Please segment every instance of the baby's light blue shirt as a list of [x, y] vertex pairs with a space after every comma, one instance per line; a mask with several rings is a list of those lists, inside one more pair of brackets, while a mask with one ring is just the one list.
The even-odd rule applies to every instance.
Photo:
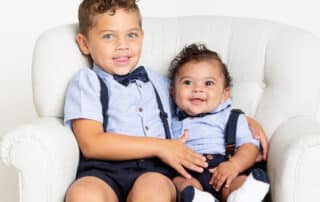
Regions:
[[[202, 154], [220, 154], [225, 155], [225, 146], [224, 133], [227, 122], [232, 108], [231, 105], [231, 99], [229, 99], [224, 103], [220, 104], [212, 113], [214, 114], [207, 115], [203, 117], [186, 118], [181, 121], [179, 121], [177, 117], [173, 118], [172, 126], [173, 136], [175, 138], [179, 138], [182, 134], [185, 129], [187, 129], [189, 135], [186, 144], [195, 151]], [[236, 143], [236, 148], [246, 143], [250, 143], [256, 145], [259, 149], [259, 141], [253, 138], [246, 119], [242, 113], [239, 117], [237, 124]]]
[[135, 136], [141, 136], [165, 138], [165, 134], [162, 122], [159, 116], [159, 111], [155, 93], [152, 84], [153, 83], [161, 99], [164, 109], [168, 114], [168, 119], [169, 125], [171, 120], [171, 106], [169, 94], [169, 80], [163, 76], [146, 68], [150, 81], [145, 83], [139, 80], [131, 83], [126, 87], [114, 80], [113, 75], [106, 72], [96, 65], [94, 65], [93, 69], [85, 68], [80, 69], [72, 79], [69, 84], [66, 95], [64, 110], [64, 121], [65, 125], [71, 128], [71, 121], [74, 119], [88, 119], [97, 121], [103, 124], [102, 106], [100, 100], [100, 85], [97, 74], [100, 76], [107, 86], [109, 95], [108, 118], [108, 123], [106, 131]]

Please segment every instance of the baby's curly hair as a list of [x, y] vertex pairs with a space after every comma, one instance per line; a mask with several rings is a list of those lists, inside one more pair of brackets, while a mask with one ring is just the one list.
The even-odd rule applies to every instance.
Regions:
[[217, 52], [210, 50], [203, 44], [197, 44], [193, 43], [183, 48], [173, 60], [171, 61], [169, 69], [169, 77], [171, 81], [171, 85], [174, 85], [175, 80], [176, 76], [181, 68], [185, 64], [193, 61], [198, 62], [210, 60], [214, 60], [218, 61], [220, 65], [221, 71], [223, 73], [224, 79], [224, 87], [226, 88], [230, 88], [231, 86], [231, 80], [232, 80], [228, 70], [226, 66], [223, 62], [222, 60], [217, 53]]
[[137, 4], [138, 0], [83, 0], [79, 7], [78, 12], [79, 28], [79, 32], [85, 35], [87, 35], [89, 30], [94, 24], [94, 17], [100, 14], [107, 13], [105, 12], [110, 12], [111, 15], [114, 15], [117, 9], [124, 9], [128, 11], [132, 11], [136, 12], [139, 16], [139, 21], [140, 27], [142, 26], [140, 10]]

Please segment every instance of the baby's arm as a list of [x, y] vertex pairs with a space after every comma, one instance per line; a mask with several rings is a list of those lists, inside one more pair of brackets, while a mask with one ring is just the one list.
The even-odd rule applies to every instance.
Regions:
[[101, 123], [97, 121], [85, 119], [76, 119], [72, 121], [72, 127], [80, 148], [84, 156], [88, 158], [110, 160], [125, 160], [155, 157], [159, 158], [165, 163], [177, 170], [181, 175], [187, 178], [191, 178], [184, 168], [196, 171], [201, 172], [207, 165], [203, 156], [196, 153], [184, 144], [187, 138], [187, 134], [176, 140], [170, 140], [148, 137], [139, 137], [131, 136], [109, 132], [105, 134]]
[[209, 183], [217, 190], [221, 190], [220, 189], [224, 183], [225, 183], [224, 187], [228, 188], [230, 185], [233, 179], [238, 176], [238, 174], [252, 166], [255, 162], [256, 159], [258, 155], [258, 149], [256, 145], [249, 143], [240, 146], [234, 156], [232, 156], [229, 160], [218, 165], [218, 166], [214, 168], [209, 170], [212, 174], [211, 178]]

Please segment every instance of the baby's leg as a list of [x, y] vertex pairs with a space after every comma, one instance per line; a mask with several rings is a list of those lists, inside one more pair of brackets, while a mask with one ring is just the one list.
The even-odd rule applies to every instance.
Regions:
[[261, 169], [253, 169], [249, 176], [248, 177], [244, 176], [239, 176], [232, 182], [230, 187], [228, 191], [223, 190], [223, 195], [224, 199], [227, 198], [227, 202], [253, 202], [262, 201], [267, 193], [268, 193], [269, 187], [269, 181], [267, 176], [265, 172]]
[[148, 172], [138, 177], [128, 195], [127, 202], [132, 202], [136, 201], [143, 202], [175, 202], [176, 200], [176, 191], [175, 187], [173, 183], [169, 178], [162, 174], [154, 172]]
[[181, 194], [180, 198], [185, 202], [213, 202], [217, 201], [213, 195], [211, 193], [203, 191], [203, 188], [201, 184], [196, 178], [187, 179], [183, 177], [179, 176], [173, 179], [174, 184], [178, 187], [177, 188]]
[[66, 202], [103, 202], [107, 201], [110, 202], [118, 202], [118, 200], [116, 194], [111, 187], [102, 180], [96, 177], [91, 176], [87, 176], [78, 179], [71, 185], [67, 192], [66, 198]]
[[176, 186], [178, 190], [178, 191], [182, 192], [186, 187], [191, 186], [192, 186], [202, 191], [203, 190], [202, 186], [198, 180], [194, 178], [188, 179], [181, 176], [180, 176], [173, 178], [173, 182]]

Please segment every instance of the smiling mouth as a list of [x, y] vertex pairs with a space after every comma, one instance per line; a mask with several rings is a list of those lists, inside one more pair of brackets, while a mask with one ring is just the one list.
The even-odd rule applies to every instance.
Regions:
[[189, 101], [193, 104], [197, 104], [195, 105], [200, 104], [206, 101], [204, 100], [206, 99], [197, 98], [191, 98]]
[[116, 57], [112, 58], [115, 63], [119, 65], [124, 65], [129, 63], [130, 59], [130, 57], [128, 56], [119, 56], [121, 57]]

